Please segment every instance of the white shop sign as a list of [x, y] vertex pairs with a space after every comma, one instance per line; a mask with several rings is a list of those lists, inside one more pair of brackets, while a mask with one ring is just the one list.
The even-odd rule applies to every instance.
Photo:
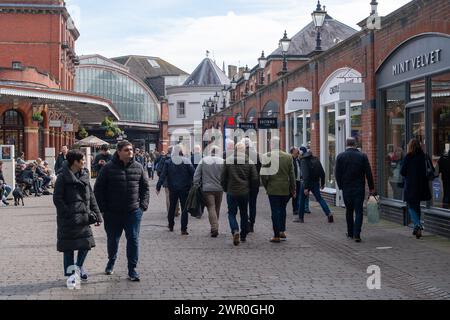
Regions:
[[63, 124], [62, 129], [63, 132], [73, 132], [73, 124]]
[[60, 125], [62, 125], [60, 120], [50, 120], [49, 123], [49, 127], [56, 127], [58, 128], [62, 126]]
[[361, 80], [361, 74], [355, 70], [346, 68], [336, 71], [323, 85], [320, 91], [320, 106], [329, 105], [341, 101], [360, 101], [365, 100], [365, 90], [364, 85]]
[[287, 114], [301, 110], [312, 110], [312, 93], [308, 91], [290, 91], [292, 92], [288, 92], [288, 98], [286, 104], [285, 110], [285, 114]]

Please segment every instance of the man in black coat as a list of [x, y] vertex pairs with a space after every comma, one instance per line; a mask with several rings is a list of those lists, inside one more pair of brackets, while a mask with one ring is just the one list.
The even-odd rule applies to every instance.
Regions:
[[168, 229], [172, 232], [174, 227], [175, 222], [174, 221], [175, 213], [178, 201], [180, 201], [181, 207], [181, 235], [188, 235], [187, 229], [188, 223], [188, 213], [186, 209], [186, 201], [193, 183], [193, 178], [195, 171], [193, 166], [188, 158], [183, 156], [183, 151], [181, 146], [175, 146], [173, 156], [165, 160], [164, 167], [156, 187], [158, 196], [162, 186], [167, 183], [169, 194]]
[[99, 173], [100, 171], [103, 167], [107, 163], [112, 160], [112, 156], [110, 152], [109, 151], [109, 146], [107, 145], [103, 145], [101, 148], [101, 152], [97, 155], [96, 156], [94, 160], [93, 169], [95, 172]]
[[[343, 191], [344, 202], [346, 207], [346, 215], [348, 232], [347, 236], [352, 239], [354, 238], [357, 242], [361, 242], [361, 232], [363, 220], [363, 206], [365, 198], [365, 179], [367, 182], [372, 195], [375, 190], [374, 182], [371, 167], [367, 156], [356, 148], [356, 140], [353, 138], [347, 138], [347, 150], [339, 155], [336, 160], [335, 175], [338, 188]], [[354, 221], [354, 211], [356, 216]]]
[[95, 184], [94, 191], [100, 210], [104, 214], [105, 229], [107, 234], [108, 250], [108, 256], [109, 260], [105, 270], [106, 274], [111, 275], [116, 261], [118, 248], [122, 232], [125, 231], [127, 242], [128, 272], [130, 281], [139, 281], [140, 279], [136, 269], [138, 261], [139, 245], [139, 238], [140, 226], [143, 214], [148, 209], [149, 203], [149, 188], [147, 171], [142, 166], [134, 160], [132, 143], [125, 141], [121, 141], [117, 146], [117, 151], [114, 155], [112, 161], [106, 164], [100, 172]]
[[55, 174], [57, 175], [62, 172], [63, 165], [66, 160], [68, 151], [68, 147], [67, 146], [63, 146], [61, 149], [61, 151], [56, 160], [54, 168]]

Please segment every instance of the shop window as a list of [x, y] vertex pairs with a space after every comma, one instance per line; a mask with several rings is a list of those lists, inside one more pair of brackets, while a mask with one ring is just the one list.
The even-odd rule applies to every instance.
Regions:
[[325, 109], [326, 111], [326, 128], [328, 128], [326, 139], [325, 143], [327, 152], [325, 158], [326, 164], [325, 162], [326, 180], [326, 187], [332, 188], [336, 188], [336, 185], [334, 173], [336, 156], [336, 115], [334, 106]]
[[433, 198], [432, 207], [450, 209], [450, 120], [450, 72], [446, 74], [432, 78], [432, 159], [440, 178], [432, 182]]
[[357, 147], [358, 148], [362, 149], [362, 105], [359, 103], [355, 103], [357, 104], [352, 104], [350, 109], [351, 127], [351, 136], [356, 139]]
[[403, 85], [384, 91], [385, 117], [385, 132], [384, 163], [383, 174], [384, 178], [383, 195], [389, 198], [399, 200], [403, 200], [403, 180], [400, 173], [402, 161], [406, 153], [406, 137], [405, 104], [406, 91]]
[[415, 81], [414, 81], [410, 83], [410, 101], [421, 100], [425, 99], [425, 80], [423, 79]]

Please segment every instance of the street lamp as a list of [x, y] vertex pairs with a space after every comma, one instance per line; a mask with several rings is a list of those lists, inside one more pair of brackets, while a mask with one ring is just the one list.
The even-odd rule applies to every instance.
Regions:
[[264, 85], [264, 70], [268, 60], [267, 59], [264, 54], [264, 51], [262, 51], [262, 55], [261, 56], [258, 60], [260, 69], [261, 69], [261, 85]]
[[226, 86], [225, 84], [222, 90], [223, 105], [222, 109], [223, 111], [226, 107], [226, 99], [228, 91]]
[[285, 30], [284, 35], [284, 37], [279, 41], [279, 45], [282, 51], [283, 57], [283, 66], [282, 73], [284, 74], [288, 72], [287, 67], [287, 60], [286, 55], [290, 47], [291, 41], [292, 40], [287, 37], [287, 33]]
[[203, 112], [204, 112], [203, 117], [204, 121], [206, 119], [206, 115], [208, 108], [206, 101], [205, 100], [202, 106]]
[[321, 42], [321, 35], [320, 31], [323, 26], [327, 13], [325, 10], [325, 5], [323, 11], [321, 5], [319, 0], [315, 11], [312, 14], [312, 18], [317, 31], [316, 46], [316, 51], [322, 51]]
[[218, 105], [220, 98], [219, 94], [218, 93], [217, 91], [215, 95], [214, 94], [214, 99], [215, 113], [217, 113], [218, 109]]
[[249, 82], [250, 76], [250, 69], [249, 71], [248, 65], [246, 65], [246, 69], [245, 69], [243, 74], [244, 78], [245, 82], [246, 80], [246, 85], [245, 94], [247, 95], [249, 91], [248, 80]]
[[207, 102], [208, 109], [209, 115], [210, 118], [211, 116], [211, 111], [214, 103], [212, 99], [211, 100], [211, 96]]

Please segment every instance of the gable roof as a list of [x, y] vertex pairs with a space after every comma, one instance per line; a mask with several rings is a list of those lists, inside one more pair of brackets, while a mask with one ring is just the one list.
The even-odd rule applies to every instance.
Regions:
[[229, 85], [230, 81], [223, 71], [209, 58], [205, 58], [197, 67], [186, 81], [185, 80], [184, 86], [216, 86]]
[[[332, 18], [331, 16], [327, 15], [323, 26], [321, 30], [321, 35], [322, 41], [321, 46], [324, 51], [332, 47], [338, 43], [358, 32], [354, 29]], [[316, 46], [316, 40], [317, 34], [315, 26], [313, 22], [311, 22], [295, 35], [292, 38], [291, 44], [287, 54], [289, 56], [307, 56], [315, 50]], [[277, 48], [270, 56], [282, 56], [281, 48]]]
[[129, 68], [130, 72], [144, 81], [149, 78], [152, 78], [162, 76], [172, 76], [189, 75], [184, 71], [164, 60], [158, 57], [142, 56], [131, 55], [129, 56], [125, 56], [112, 58], [110, 59], [125, 66]]

